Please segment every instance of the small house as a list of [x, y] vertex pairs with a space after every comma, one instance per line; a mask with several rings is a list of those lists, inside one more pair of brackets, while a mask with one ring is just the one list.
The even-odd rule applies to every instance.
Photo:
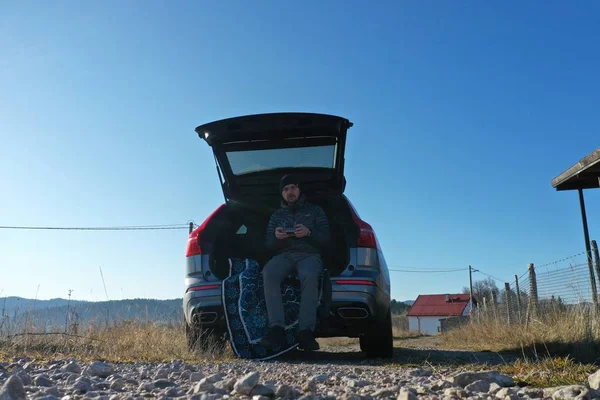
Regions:
[[467, 317], [470, 313], [472, 309], [472, 303], [470, 294], [434, 294], [432, 295], [419, 295], [407, 313], [410, 331], [415, 331], [425, 335], [436, 335], [440, 333], [442, 324], [441, 321], [449, 318], [462, 317]]

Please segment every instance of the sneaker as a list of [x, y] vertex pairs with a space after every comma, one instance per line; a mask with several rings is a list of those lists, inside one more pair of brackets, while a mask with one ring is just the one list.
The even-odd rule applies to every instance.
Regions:
[[320, 349], [319, 343], [315, 339], [312, 330], [303, 330], [298, 333], [298, 347], [306, 351], [315, 351]]
[[269, 330], [267, 334], [261, 338], [260, 343], [263, 346], [268, 349], [272, 349], [276, 347], [280, 347], [284, 345], [285, 341], [285, 328], [278, 326], [272, 326]]

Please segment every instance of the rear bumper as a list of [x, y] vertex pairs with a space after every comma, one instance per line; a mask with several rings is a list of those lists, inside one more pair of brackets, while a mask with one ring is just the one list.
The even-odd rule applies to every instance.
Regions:
[[[329, 316], [314, 334], [318, 337], [334, 337], [338, 336], [357, 337], [364, 333], [376, 323], [384, 320], [390, 305], [390, 296], [376, 286], [351, 285], [350, 289], [347, 285], [338, 286], [334, 284], [332, 290], [332, 300]], [[203, 327], [226, 331], [226, 324], [221, 293], [221, 288], [197, 292], [187, 292], [183, 299], [184, 305], [184, 314], [187, 322], [199, 324]]]

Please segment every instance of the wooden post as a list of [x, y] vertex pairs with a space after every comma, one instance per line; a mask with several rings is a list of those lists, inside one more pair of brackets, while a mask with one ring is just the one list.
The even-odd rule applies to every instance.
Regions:
[[497, 296], [496, 292], [492, 291], [491, 294], [491, 299], [490, 304], [491, 302], [491, 307], [493, 315], [493, 318], [496, 320], [498, 318], [497, 311]]
[[528, 268], [530, 281], [530, 304], [531, 314], [535, 314], [537, 310], [538, 300], [537, 282], [536, 277], [535, 269], [533, 263], [530, 263]]
[[599, 281], [598, 283], [600, 284], [600, 256], [598, 246], [596, 240], [592, 240], [591, 243], [592, 251], [592, 255], [593, 255], [596, 274], [596, 276]]
[[518, 277], [515, 273], [516, 299], [517, 297], [517, 312], [519, 323], [523, 322], [522, 321], [521, 306], [521, 299], [519, 283]]
[[579, 196], [582, 219], [587, 258], [590, 277], [591, 289], [592, 291], [594, 308], [597, 310], [598, 306], [597, 290], [596, 281], [594, 275], [594, 269], [592, 259], [592, 251], [590, 243], [589, 232], [584, 198], [583, 189], [579, 188], [578, 191]]
[[193, 230], [194, 224], [195, 223], [191, 222], [189, 224], [189, 233], [191, 234]]
[[505, 282], [505, 300], [506, 304], [507, 320], [507, 324], [511, 324], [512, 319], [511, 318], [511, 309], [510, 302], [511, 304], [510, 297], [510, 284], [507, 282]]

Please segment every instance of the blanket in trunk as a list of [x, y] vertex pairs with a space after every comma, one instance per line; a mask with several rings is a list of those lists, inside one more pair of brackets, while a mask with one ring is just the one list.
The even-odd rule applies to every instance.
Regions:
[[[231, 346], [235, 354], [241, 358], [264, 360], [276, 357], [297, 348], [296, 336], [298, 331], [298, 320], [301, 290], [300, 281], [294, 271], [282, 282], [282, 295], [285, 318], [285, 345], [271, 350], [266, 348], [259, 343], [260, 339], [266, 334], [269, 328], [263, 285], [262, 276], [258, 262], [252, 259], [230, 258], [230, 274], [222, 283], [222, 295]], [[319, 283], [319, 303], [322, 307], [322, 284], [323, 280], [321, 276]]]

